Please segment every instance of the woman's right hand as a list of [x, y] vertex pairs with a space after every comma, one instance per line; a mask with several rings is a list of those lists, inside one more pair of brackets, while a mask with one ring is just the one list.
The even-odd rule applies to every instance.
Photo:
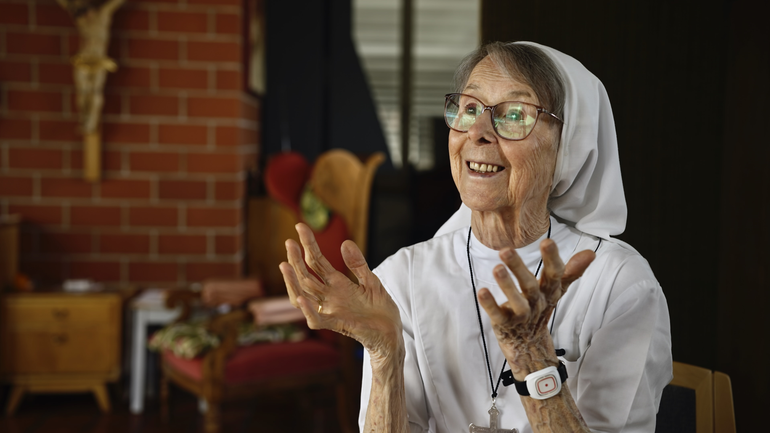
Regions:
[[[288, 262], [281, 262], [280, 267], [292, 305], [301, 309], [311, 329], [329, 329], [358, 340], [368, 350], [374, 367], [376, 363], [383, 362], [395, 355], [403, 355], [402, 325], [398, 308], [377, 277], [370, 270], [363, 255], [354, 242], [347, 240], [341, 246], [342, 257], [346, 265], [357, 278], [358, 283], [352, 281], [344, 274], [334, 269], [321, 252], [310, 228], [304, 224], [300, 223], [295, 226], [306, 255], [303, 261], [301, 246], [292, 240], [286, 240]], [[320, 280], [309, 272], [308, 267], [313, 270]]]

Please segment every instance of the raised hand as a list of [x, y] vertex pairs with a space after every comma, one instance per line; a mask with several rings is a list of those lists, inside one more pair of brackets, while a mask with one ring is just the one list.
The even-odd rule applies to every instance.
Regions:
[[[574, 255], [565, 266], [559, 255], [556, 243], [549, 238], [540, 243], [540, 248], [543, 259], [543, 273], [539, 281], [529, 270], [515, 251], [509, 247], [500, 251], [500, 256], [505, 266], [499, 264], [494, 270], [494, 276], [508, 300], [499, 306], [487, 288], [478, 291], [478, 298], [481, 305], [490, 317], [497, 340], [506, 357], [517, 380], [522, 380], [529, 373], [558, 363], [548, 328], [548, 323], [555, 306], [567, 290], [571, 283], [580, 277], [595, 257], [594, 251], [586, 250]], [[521, 288], [521, 293], [507, 271], [506, 266], [514, 274]]]
[[[311, 230], [304, 224], [300, 223], [295, 226], [306, 255], [303, 261], [301, 246], [291, 240], [286, 241], [288, 262], [281, 262], [280, 267], [292, 304], [301, 309], [311, 329], [329, 329], [351, 337], [360, 342], [369, 352], [373, 362], [403, 351], [402, 327], [398, 308], [379, 280], [370, 270], [363, 255], [355, 243], [349, 240], [344, 242], [341, 247], [342, 256], [346, 265], [357, 279], [357, 283], [352, 281], [344, 274], [334, 269], [321, 252]], [[314, 271], [318, 278], [311, 274], [308, 267]]]

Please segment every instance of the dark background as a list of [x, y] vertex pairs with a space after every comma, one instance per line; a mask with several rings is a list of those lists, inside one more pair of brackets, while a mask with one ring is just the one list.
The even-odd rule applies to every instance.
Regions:
[[[673, 2], [609, 1], [576, 2], [568, 0], [530, 1], [482, 0], [482, 40], [529, 40], [554, 47], [578, 59], [604, 82], [612, 102], [620, 148], [621, 164], [629, 212], [627, 230], [620, 236], [647, 257], [668, 298], [675, 360], [725, 372], [732, 377], [738, 430], [763, 430], [770, 401], [764, 362], [770, 354], [767, 341], [769, 327], [765, 312], [770, 284], [768, 277], [770, 150], [765, 130], [770, 116], [770, 34], [765, 23], [768, 13], [758, 0], [689, 0]], [[327, 117], [289, 125], [292, 147], [312, 158], [330, 147], [343, 147], [361, 155], [386, 148], [350, 37], [350, 1], [301, 2], [306, 13], [296, 14], [296, 2], [268, 2], [268, 90], [265, 99], [263, 153], [267, 156], [281, 148], [278, 100], [307, 101], [300, 109], [315, 110]], [[373, 190], [369, 260], [373, 267], [399, 247], [428, 238], [459, 204], [446, 161], [446, 126], [436, 121], [437, 168], [431, 172], [397, 171], [388, 165], [379, 170]]]

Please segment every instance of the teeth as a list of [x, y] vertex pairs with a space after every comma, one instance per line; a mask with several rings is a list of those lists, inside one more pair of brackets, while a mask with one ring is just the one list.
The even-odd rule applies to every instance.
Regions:
[[469, 162], [469, 167], [473, 170], [480, 173], [497, 172], [501, 167], [495, 165], [489, 164], [481, 164], [474, 162]]

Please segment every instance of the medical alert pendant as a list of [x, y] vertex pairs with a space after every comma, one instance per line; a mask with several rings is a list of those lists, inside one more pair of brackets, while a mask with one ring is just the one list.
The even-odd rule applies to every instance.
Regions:
[[485, 427], [475, 426], [472, 422], [468, 428], [470, 433], [518, 433], [518, 429], [508, 429], [498, 428], [498, 424], [499, 412], [495, 405], [494, 400], [492, 406], [488, 412], [490, 416], [490, 427]]

